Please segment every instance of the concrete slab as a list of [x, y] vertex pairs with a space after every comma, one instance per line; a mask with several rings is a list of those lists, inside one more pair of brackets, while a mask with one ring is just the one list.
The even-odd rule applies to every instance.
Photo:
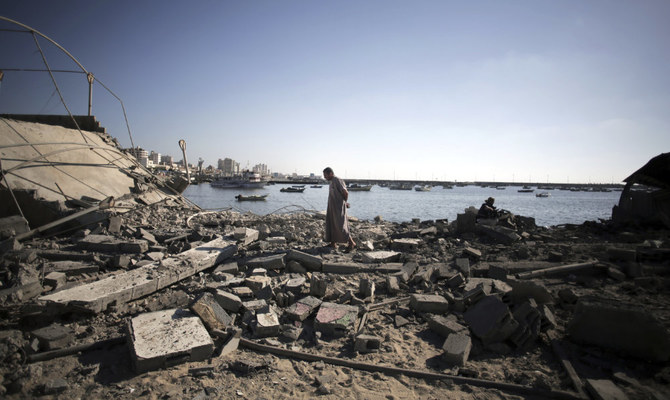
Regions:
[[216, 329], [223, 330], [232, 325], [233, 319], [221, 306], [215, 299], [215, 297], [210, 293], [207, 292], [202, 294], [198, 300], [191, 306], [191, 310], [200, 317], [209, 329]]
[[227, 292], [223, 290], [216, 290], [214, 293], [214, 297], [215, 299], [223, 309], [234, 313], [238, 312], [242, 306], [242, 301], [239, 297], [234, 294]]
[[285, 254], [277, 254], [269, 256], [262, 257], [258, 257], [248, 261], [247, 264], [247, 268], [251, 269], [260, 267], [269, 270], [283, 270], [285, 267]]
[[333, 303], [327, 302], [323, 302], [320, 307], [314, 322], [314, 328], [326, 335], [336, 337], [340, 337], [345, 335], [352, 330], [357, 319], [358, 311], [358, 307]]
[[135, 371], [139, 373], [167, 367], [188, 361], [202, 361], [210, 357], [214, 349], [214, 343], [200, 318], [183, 309], [172, 309], [142, 314], [131, 319], [128, 324], [128, 341]]
[[119, 304], [145, 296], [210, 267], [224, 259], [231, 257], [237, 250], [237, 246], [223, 239], [216, 239], [207, 243], [164, 260], [159, 264], [154, 263], [126, 272], [109, 276], [98, 281], [63, 290], [59, 292], [40, 297], [40, 300], [66, 308], [97, 313], [106, 309], [108, 305], [115, 303]]
[[234, 238], [242, 245], [247, 245], [259, 239], [259, 232], [258, 230], [242, 227], [237, 227], [234, 232]]
[[303, 321], [309, 317], [323, 302], [319, 299], [313, 296], [309, 296], [299, 300], [295, 303], [288, 307], [286, 311], [286, 316], [293, 320], [299, 321]]
[[380, 337], [371, 335], [362, 334], [356, 336], [354, 344], [354, 350], [360, 353], [366, 353], [377, 352], [381, 348], [381, 344], [384, 340]]
[[594, 399], [599, 400], [628, 400], [628, 396], [610, 380], [604, 379], [586, 379], [586, 385], [587, 389]]
[[38, 339], [41, 349], [48, 351], [63, 348], [71, 344], [74, 340], [74, 332], [71, 328], [57, 324], [51, 324], [51, 325], [32, 331], [31, 335]]
[[268, 313], [260, 313], [256, 315], [256, 321], [253, 327], [255, 337], [268, 337], [275, 336], [279, 335], [280, 331], [280, 326], [279, 321], [277, 316], [273, 311]]
[[463, 366], [467, 360], [472, 347], [471, 339], [468, 334], [456, 333], [451, 333], [446, 339], [442, 347], [444, 351], [443, 355], [443, 359], [451, 364]]
[[440, 315], [435, 315], [428, 319], [428, 325], [430, 329], [442, 336], [446, 338], [451, 334], [456, 333], [468, 333], [468, 328], [460, 324], [454, 320], [444, 316]]
[[494, 343], [504, 340], [511, 335], [518, 326], [518, 323], [513, 319], [508, 306], [497, 297], [493, 296], [487, 296], [472, 306], [465, 312], [463, 316], [466, 322], [474, 334], [481, 339], [484, 344]]
[[343, 274], [351, 274], [358, 273], [364, 271], [367, 267], [361, 264], [355, 263], [338, 263], [324, 262], [322, 265], [322, 270], [324, 273]]
[[391, 244], [391, 249], [397, 251], [416, 251], [423, 242], [421, 239], [415, 238], [400, 238], [398, 239], [394, 239]]
[[145, 240], [121, 240], [112, 236], [104, 235], [93, 235], [93, 234], [85, 237], [77, 243], [77, 248], [83, 250], [99, 252], [112, 253], [121, 252], [125, 253], [140, 254], [148, 251], [149, 243]]

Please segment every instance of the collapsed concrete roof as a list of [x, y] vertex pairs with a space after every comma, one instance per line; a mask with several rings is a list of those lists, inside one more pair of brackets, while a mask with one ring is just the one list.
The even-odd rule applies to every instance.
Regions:
[[[53, 121], [61, 120], [71, 124], [70, 116], [52, 116], [46, 124], [19, 120], [17, 116], [0, 117], [0, 157], [4, 178], [0, 182], [0, 217], [23, 214], [32, 227], [43, 225], [73, 212], [75, 207], [91, 207], [110, 197], [116, 199], [119, 213], [132, 208], [138, 203], [151, 204], [180, 193], [170, 187], [165, 180], [154, 175], [140, 165], [134, 157], [122, 151], [116, 140], [98, 128], [98, 132], [67, 128]], [[81, 120], [94, 119], [94, 117], [76, 117]], [[122, 204], [126, 200], [134, 204]], [[46, 122], [42, 115], [39, 121]], [[32, 121], [36, 118], [24, 118]]]
[[626, 182], [630, 184], [636, 183], [661, 188], [670, 188], [670, 153], [663, 153], [648, 161], [646, 164], [624, 180]]

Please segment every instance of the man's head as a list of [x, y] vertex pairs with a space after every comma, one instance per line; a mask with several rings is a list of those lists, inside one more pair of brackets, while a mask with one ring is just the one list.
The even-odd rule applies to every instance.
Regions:
[[489, 205], [493, 205], [495, 200], [493, 197], [489, 197], [485, 202]]
[[323, 175], [325, 179], [329, 181], [333, 178], [334, 174], [334, 173], [332, 169], [333, 168], [327, 167], [323, 170]]

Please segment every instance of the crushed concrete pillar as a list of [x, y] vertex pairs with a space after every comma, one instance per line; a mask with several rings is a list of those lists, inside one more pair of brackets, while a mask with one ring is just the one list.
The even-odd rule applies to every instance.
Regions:
[[202, 361], [210, 357], [214, 349], [214, 344], [208, 332], [200, 319], [186, 310], [178, 309], [171, 309], [149, 313], [141, 314], [131, 319], [128, 324], [128, 341], [131, 352], [131, 357], [135, 371], [141, 373], [152, 370], [169, 367], [185, 361]]
[[345, 336], [351, 330], [352, 330], [357, 319], [358, 311], [358, 307], [333, 303], [327, 302], [323, 302], [320, 307], [314, 322], [314, 329], [327, 336], [338, 337]]
[[583, 298], [578, 301], [571, 321], [568, 326], [568, 333], [573, 340], [615, 350], [637, 358], [654, 362], [664, 362], [670, 360], [670, 337], [666, 329], [650, 312], [633, 305], [604, 299], [592, 298]]
[[319, 299], [312, 296], [308, 296], [299, 300], [287, 308], [286, 312], [286, 316], [291, 319], [297, 321], [303, 321], [309, 317], [323, 302]]
[[446, 313], [449, 309], [449, 302], [443, 296], [437, 295], [416, 294], [412, 294], [410, 298], [410, 307], [416, 312], [422, 312], [438, 314], [442, 314]]
[[372, 335], [362, 334], [356, 336], [354, 344], [354, 350], [359, 353], [364, 353], [377, 352], [381, 348], [382, 338]]
[[448, 335], [442, 347], [444, 352], [442, 356], [445, 361], [454, 365], [463, 366], [468, 359], [472, 346], [471, 339], [468, 334], [458, 333], [453, 333]]
[[223, 330], [232, 325], [233, 319], [221, 306], [215, 299], [215, 297], [210, 293], [206, 292], [201, 295], [199, 299], [191, 305], [191, 310], [198, 315], [209, 329], [216, 329]]

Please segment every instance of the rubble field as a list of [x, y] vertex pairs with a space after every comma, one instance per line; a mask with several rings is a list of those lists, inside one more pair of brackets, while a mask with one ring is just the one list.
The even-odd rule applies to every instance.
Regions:
[[328, 248], [323, 241], [324, 214], [307, 212], [260, 216], [229, 211], [200, 211], [177, 197], [119, 214], [110, 212], [108, 220], [67, 234], [19, 241], [6, 234], [0, 252], [0, 395], [5, 398], [279, 399], [312, 398], [404, 399], [423, 398], [478, 399], [670, 399], [670, 295], [670, 238], [668, 230], [600, 222], [538, 228], [532, 218], [510, 215], [490, 225], [475, 222], [475, 208], [451, 220], [396, 222], [351, 220], [350, 227], [358, 247], [350, 252]]

